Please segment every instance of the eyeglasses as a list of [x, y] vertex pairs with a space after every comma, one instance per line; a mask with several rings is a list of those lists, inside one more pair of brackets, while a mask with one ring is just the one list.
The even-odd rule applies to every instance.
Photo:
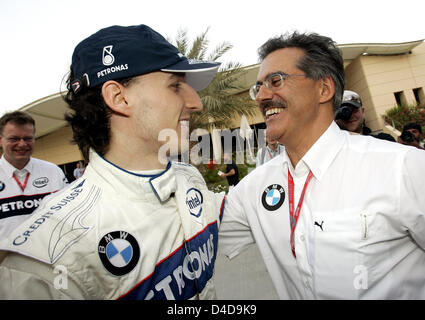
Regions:
[[307, 75], [295, 74], [289, 74], [278, 72], [271, 74], [267, 76], [264, 82], [258, 82], [251, 87], [249, 91], [250, 96], [252, 100], [256, 100], [256, 98], [259, 92], [262, 85], [264, 84], [267, 88], [273, 92], [277, 91], [278, 90], [283, 87], [285, 79], [291, 76], [305, 76]]
[[21, 141], [22, 140], [26, 143], [32, 143], [34, 141], [34, 137], [26, 137], [22, 138], [18, 137], [11, 137], [9, 138], [4, 138], [10, 143], [17, 143]]

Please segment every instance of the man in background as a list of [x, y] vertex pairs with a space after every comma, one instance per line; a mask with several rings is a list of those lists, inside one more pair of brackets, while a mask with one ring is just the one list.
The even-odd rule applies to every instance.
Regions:
[[354, 134], [369, 135], [379, 139], [393, 142], [397, 141], [391, 135], [383, 132], [376, 134], [371, 134], [371, 129], [365, 125], [365, 110], [363, 106], [362, 101], [360, 97], [357, 93], [353, 91], [345, 90], [343, 96], [343, 100], [340, 107], [337, 110], [335, 114], [335, 121], [342, 130], [346, 130]]
[[226, 178], [228, 182], [229, 187], [229, 191], [230, 190], [239, 183], [239, 171], [237, 165], [233, 162], [232, 155], [229, 153], [225, 153], [224, 156], [224, 162], [226, 165], [226, 171], [225, 173], [221, 173], [220, 176], [222, 179]]
[[422, 128], [420, 124], [413, 122], [406, 124], [403, 128], [402, 134], [397, 138], [397, 142], [407, 145], [413, 146], [420, 149], [424, 149], [424, 145], [422, 139]]
[[360, 97], [357, 93], [353, 91], [345, 90], [343, 95], [343, 99], [340, 107], [335, 114], [335, 121], [341, 129], [360, 134], [364, 135], [368, 135], [372, 132], [369, 128], [365, 126], [365, 110], [362, 104], [362, 101]]
[[4, 238], [15, 228], [22, 222], [27, 219], [39, 205], [42, 199], [51, 193], [63, 188], [67, 184], [67, 180], [61, 169], [55, 164], [42, 160], [30, 157], [34, 151], [35, 135], [35, 121], [28, 113], [20, 111], [14, 111], [3, 115], [0, 119], [0, 142], [3, 152], [0, 163], [0, 239]]
[[284, 148], [277, 140], [274, 140], [266, 136], [266, 141], [267, 145], [260, 149], [259, 150], [256, 157], [256, 167], [257, 167], [274, 158], [279, 155], [280, 155]]
[[73, 172], [74, 178], [76, 179], [80, 178], [83, 174], [85, 169], [81, 168], [81, 166], [80, 162], [77, 162], [76, 167]]

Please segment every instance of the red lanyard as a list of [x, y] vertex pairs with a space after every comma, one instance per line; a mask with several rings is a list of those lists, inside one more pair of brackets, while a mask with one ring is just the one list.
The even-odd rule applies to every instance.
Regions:
[[27, 185], [29, 178], [30, 174], [29, 171], [26, 175], [25, 182], [24, 180], [24, 185], [21, 184], [19, 180], [16, 176], [14, 172], [13, 177], [21, 189], [23, 193]]
[[291, 235], [290, 239], [291, 249], [294, 257], [296, 258], [295, 249], [295, 245], [294, 238], [295, 230], [298, 220], [303, 202], [305, 193], [308, 185], [310, 181], [313, 176], [312, 172], [310, 171], [306, 180], [295, 212], [294, 211], [294, 182], [291, 174], [288, 167], [288, 185], [289, 209], [290, 219]]

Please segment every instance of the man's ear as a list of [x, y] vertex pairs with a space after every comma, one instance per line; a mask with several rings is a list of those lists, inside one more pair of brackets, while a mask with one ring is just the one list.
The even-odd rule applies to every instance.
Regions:
[[113, 112], [125, 116], [129, 116], [131, 112], [131, 109], [128, 104], [126, 98], [124, 90], [124, 86], [117, 82], [112, 80], [111, 80], [104, 83], [102, 87], [102, 96], [105, 102]]
[[335, 94], [335, 85], [333, 80], [331, 76], [321, 79], [320, 94], [320, 103], [325, 103], [333, 99], [333, 98]]

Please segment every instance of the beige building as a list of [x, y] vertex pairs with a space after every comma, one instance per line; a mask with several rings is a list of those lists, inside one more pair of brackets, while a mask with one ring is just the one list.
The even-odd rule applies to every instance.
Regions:
[[[425, 83], [425, 43], [422, 39], [414, 42], [386, 44], [343, 44], [339, 46], [343, 54], [346, 77], [346, 89], [358, 92], [362, 98], [366, 113], [366, 124], [374, 132], [384, 131], [396, 137], [399, 133], [390, 126], [385, 124], [382, 117], [385, 111], [400, 103], [409, 104], [425, 103], [424, 91]], [[72, 167], [63, 165], [81, 160], [82, 156], [77, 147], [71, 143], [72, 137], [72, 131], [63, 119], [67, 109], [60, 92], [41, 99], [21, 108], [33, 115], [36, 122], [36, 143], [34, 157], [44, 159], [60, 165], [69, 173]], [[249, 87], [255, 83], [259, 67], [259, 64], [245, 67], [246, 75], [242, 80], [245, 90], [236, 94], [248, 94]], [[260, 124], [264, 122], [262, 115], [258, 112], [255, 116], [248, 119], [251, 125]], [[236, 117], [230, 128], [239, 127], [240, 117]]]
[[422, 40], [413, 42], [398, 44], [366, 44], [361, 47], [361, 45], [340, 45], [341, 49], [348, 54], [350, 51], [354, 58], [350, 61], [345, 59], [346, 88], [356, 92], [361, 96], [366, 112], [366, 124], [374, 131], [378, 131], [383, 129], [385, 125], [382, 116], [389, 109], [399, 104], [425, 104], [424, 92], [425, 82], [425, 44]]

